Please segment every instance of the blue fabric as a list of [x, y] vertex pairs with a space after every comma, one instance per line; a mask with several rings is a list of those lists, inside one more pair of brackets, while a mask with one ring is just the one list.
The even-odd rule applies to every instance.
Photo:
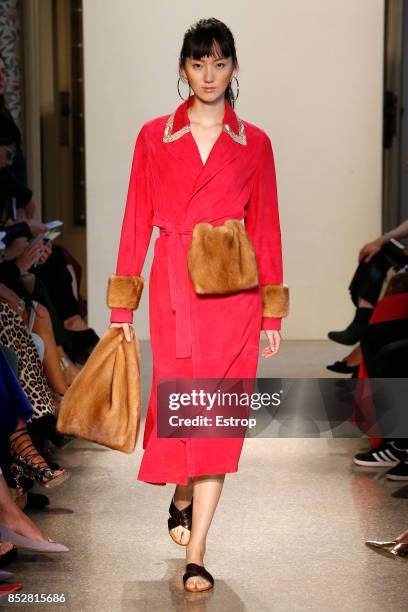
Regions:
[[9, 467], [10, 459], [8, 445], [8, 438], [16, 429], [18, 420], [21, 416], [27, 422], [31, 417], [33, 412], [33, 408], [27, 397], [22, 389], [18, 379], [14, 373], [2, 351], [0, 349], [0, 464], [5, 476], [9, 473]]
[[32, 406], [20, 385], [19, 381], [1, 350], [0, 353], [0, 436], [8, 436], [15, 431], [18, 420], [21, 416], [26, 422], [31, 418], [33, 410]]

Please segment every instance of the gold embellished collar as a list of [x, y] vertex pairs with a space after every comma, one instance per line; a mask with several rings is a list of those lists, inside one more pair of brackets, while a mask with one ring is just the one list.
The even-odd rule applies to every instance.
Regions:
[[[175, 141], [187, 133], [191, 131], [191, 126], [187, 111], [194, 101], [194, 94], [184, 101], [178, 107], [169, 117], [166, 123], [163, 138], [163, 142], [167, 143]], [[223, 130], [236, 142], [243, 145], [247, 144], [245, 127], [243, 122], [237, 115], [227, 99], [225, 99], [225, 109], [223, 123]]]

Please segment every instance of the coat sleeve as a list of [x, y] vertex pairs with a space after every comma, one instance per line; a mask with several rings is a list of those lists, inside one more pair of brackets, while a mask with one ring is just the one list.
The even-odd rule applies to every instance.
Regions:
[[[111, 276], [109, 280], [107, 302], [111, 309], [110, 322], [133, 322], [133, 309], [137, 308], [143, 287], [143, 279], [140, 275], [143, 267], [153, 228], [152, 223], [153, 214], [151, 180], [151, 166], [145, 127], [143, 125], [136, 139], [125, 209], [122, 224], [116, 270], [116, 274]], [[112, 307], [113, 303], [117, 307]]]
[[253, 244], [257, 260], [259, 280], [262, 297], [262, 320], [261, 329], [265, 330], [272, 329], [277, 330], [281, 329], [281, 318], [288, 315], [289, 299], [289, 291], [287, 285], [283, 284], [283, 274], [280, 225], [278, 206], [275, 166], [271, 142], [269, 136], [264, 132], [261, 152], [259, 158], [258, 166], [255, 172], [253, 187], [249, 201], [246, 208], [245, 225], [249, 237]]

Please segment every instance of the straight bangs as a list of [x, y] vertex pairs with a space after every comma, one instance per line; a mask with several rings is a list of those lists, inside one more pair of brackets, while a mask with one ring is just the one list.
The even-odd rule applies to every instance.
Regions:
[[228, 58], [233, 56], [233, 50], [227, 40], [216, 31], [207, 30], [198, 32], [196, 34], [186, 41], [185, 49], [183, 49], [185, 59], [191, 57], [196, 60], [199, 60], [203, 57], [212, 57], [216, 59], [221, 57]]

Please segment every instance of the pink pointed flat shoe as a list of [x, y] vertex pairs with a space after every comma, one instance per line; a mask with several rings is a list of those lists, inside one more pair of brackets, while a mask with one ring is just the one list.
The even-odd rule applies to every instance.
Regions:
[[68, 552], [69, 550], [67, 547], [54, 541], [50, 537], [45, 541], [34, 540], [21, 535], [0, 524], [0, 541], [5, 541], [12, 542], [16, 548], [37, 552], [52, 553]]

